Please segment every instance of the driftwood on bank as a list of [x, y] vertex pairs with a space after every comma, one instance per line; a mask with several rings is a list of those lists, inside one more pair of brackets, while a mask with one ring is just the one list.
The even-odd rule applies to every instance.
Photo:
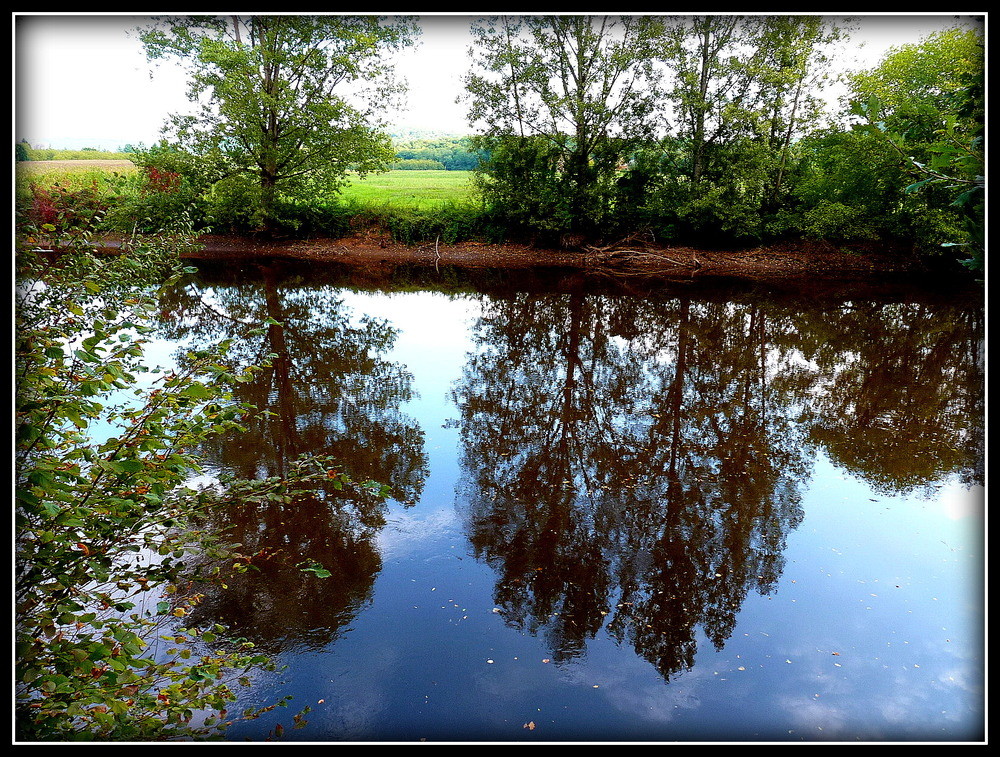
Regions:
[[585, 268], [594, 271], [604, 271], [618, 275], [633, 273], [641, 275], [655, 271], [662, 272], [666, 270], [682, 270], [694, 275], [706, 269], [706, 265], [693, 249], [675, 249], [651, 246], [642, 239], [632, 237], [611, 245], [601, 247], [590, 245], [583, 246]]

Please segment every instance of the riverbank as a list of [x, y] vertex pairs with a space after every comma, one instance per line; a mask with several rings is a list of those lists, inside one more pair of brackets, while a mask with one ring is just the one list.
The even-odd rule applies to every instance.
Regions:
[[[374, 274], [387, 273], [398, 267], [522, 270], [559, 268], [612, 277], [651, 277], [672, 280], [738, 280], [800, 286], [842, 281], [876, 284], [919, 278], [943, 283], [953, 281], [969, 283], [973, 278], [956, 262], [944, 256], [932, 259], [876, 246], [841, 248], [822, 242], [807, 242], [738, 249], [708, 249], [656, 244], [641, 240], [629, 240], [613, 246], [561, 250], [535, 247], [527, 244], [464, 242], [453, 244], [434, 242], [417, 245], [404, 245], [377, 231], [366, 231], [342, 238], [276, 239], [234, 235], [205, 235], [199, 238], [200, 247], [184, 255], [186, 259], [220, 263], [249, 264], [280, 261], [332, 264]], [[98, 246], [111, 253], [120, 248], [120, 239], [106, 238]]]
[[739, 249], [716, 250], [654, 244], [633, 240], [606, 247], [586, 247], [576, 250], [543, 249], [524, 244], [494, 244], [471, 242], [448, 244], [434, 242], [418, 245], [404, 245], [392, 241], [387, 235], [365, 233], [343, 238], [269, 241], [250, 237], [207, 235], [201, 238], [203, 247], [187, 256], [193, 259], [249, 262], [280, 259], [380, 268], [397, 265], [452, 266], [463, 268], [513, 268], [564, 267], [626, 275], [651, 275], [671, 277], [715, 277], [773, 280], [833, 278], [864, 278], [931, 273], [928, 260], [903, 253], [876, 249], [838, 249], [826, 243], [807, 243]]

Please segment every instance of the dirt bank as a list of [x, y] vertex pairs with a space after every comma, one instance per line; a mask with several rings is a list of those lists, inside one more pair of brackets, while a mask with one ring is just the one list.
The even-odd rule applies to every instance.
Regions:
[[[342, 238], [276, 239], [231, 235], [206, 235], [199, 238], [200, 246], [183, 257], [224, 265], [288, 262], [312, 265], [331, 264], [330, 269], [348, 270], [355, 279], [375, 280], [391, 277], [399, 269], [424, 269], [433, 272], [453, 268], [469, 271], [505, 270], [526, 273], [559, 270], [585, 278], [636, 284], [640, 279], [710, 286], [717, 283], [758, 283], [808, 295], [849, 285], [852, 291], [884, 291], [913, 285], [942, 294], [982, 286], [951, 257], [921, 258], [907, 252], [879, 247], [840, 249], [825, 243], [800, 243], [741, 249], [708, 249], [652, 244], [637, 239], [606, 247], [583, 247], [573, 250], [546, 249], [524, 244], [464, 243], [403, 245], [378, 232], [365, 232]], [[119, 239], [106, 238], [97, 247], [112, 254], [122, 247]]]
[[478, 243], [402, 245], [383, 235], [371, 233], [336, 239], [289, 240], [267, 241], [258, 238], [209, 235], [201, 238], [204, 247], [188, 256], [193, 259], [248, 262], [282, 259], [320, 263], [331, 262], [364, 268], [385, 268], [397, 265], [452, 266], [463, 268], [507, 268], [566, 267], [618, 275], [652, 275], [670, 278], [719, 277], [758, 280], [876, 279], [929, 273], [926, 262], [906, 254], [876, 249], [840, 250], [828, 244], [801, 244], [734, 250], [712, 250], [652, 244], [633, 240], [606, 247], [584, 247], [578, 250], [539, 249], [528, 245]]

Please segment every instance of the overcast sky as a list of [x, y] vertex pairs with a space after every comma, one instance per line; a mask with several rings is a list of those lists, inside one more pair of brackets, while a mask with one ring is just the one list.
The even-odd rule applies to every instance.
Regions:
[[[150, 145], [156, 141], [169, 113], [186, 109], [185, 83], [177, 70], [161, 66], [152, 73], [135, 36], [128, 31], [144, 22], [141, 16], [108, 15], [16, 14], [14, 21], [15, 81], [14, 140], [26, 139], [33, 147], [118, 149], [128, 143]], [[423, 32], [418, 48], [407, 51], [399, 70], [410, 82], [409, 110], [393, 120], [401, 127], [455, 134], [468, 132], [463, 106], [455, 104], [467, 59], [469, 15], [435, 14], [420, 17]], [[854, 52], [864, 53], [855, 65], [873, 65], [889, 46], [913, 42], [931, 32], [955, 24], [954, 15], [892, 15], [860, 17]]]

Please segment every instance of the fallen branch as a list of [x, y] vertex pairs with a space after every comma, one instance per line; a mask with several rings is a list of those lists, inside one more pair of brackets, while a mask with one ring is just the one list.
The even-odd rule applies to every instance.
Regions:
[[624, 249], [612, 246], [602, 248], [589, 247], [585, 262], [590, 269], [604, 267], [619, 270], [630, 267], [636, 269], [640, 269], [652, 267], [661, 260], [678, 267], [691, 269], [696, 271], [704, 267], [702, 263], [693, 252], [691, 261], [685, 262], [664, 254], [647, 250], [629, 249]]

